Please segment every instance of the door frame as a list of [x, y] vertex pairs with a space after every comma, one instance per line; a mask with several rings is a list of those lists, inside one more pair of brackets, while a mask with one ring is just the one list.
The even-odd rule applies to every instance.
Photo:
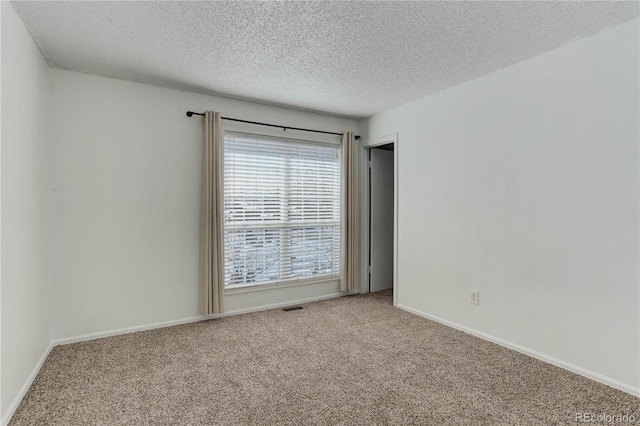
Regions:
[[360, 270], [360, 293], [369, 293], [368, 278], [368, 266], [370, 247], [369, 225], [370, 219], [369, 209], [370, 193], [370, 186], [368, 156], [368, 149], [391, 143], [394, 143], [394, 226], [393, 260], [393, 305], [396, 306], [398, 299], [398, 195], [399, 157], [398, 134], [396, 133], [381, 137], [369, 139], [361, 143], [359, 157], [361, 166], [360, 181], [360, 190], [362, 195], [360, 206], [360, 217], [362, 226], [360, 228], [360, 245], [361, 249]]

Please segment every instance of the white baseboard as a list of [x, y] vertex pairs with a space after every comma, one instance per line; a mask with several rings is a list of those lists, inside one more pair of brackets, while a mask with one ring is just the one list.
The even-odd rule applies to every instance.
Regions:
[[7, 410], [1, 421], [2, 426], [6, 426], [9, 422], [29, 389], [44, 363], [54, 346], [51, 342], [44, 351], [23, 385]]
[[473, 329], [444, 319], [415, 309], [398, 303], [397, 307], [406, 311], [464, 332], [532, 357], [542, 361], [585, 377], [598, 382], [625, 392], [635, 396], [640, 396], [640, 389], [633, 386], [592, 371], [583, 368], [547, 355], [519, 345]]
[[327, 295], [284, 302], [231, 311], [222, 314], [204, 315], [143, 325], [99, 332], [58, 339], [53, 340], [53, 346], [63, 345], [106, 337], [160, 328], [190, 323], [217, 318], [249, 313], [273, 309], [340, 297], [357, 293], [356, 290], [351, 292], [345, 292], [331, 293]]

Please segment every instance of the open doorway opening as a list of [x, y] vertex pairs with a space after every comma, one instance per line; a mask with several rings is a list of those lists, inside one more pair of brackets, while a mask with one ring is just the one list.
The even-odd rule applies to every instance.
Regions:
[[398, 302], [399, 287], [398, 272], [398, 221], [399, 156], [398, 133], [361, 141], [360, 163], [365, 167], [361, 167], [360, 192], [362, 196], [360, 204], [360, 254], [361, 270], [359, 287], [361, 293], [376, 292], [382, 296], [391, 296], [395, 307]]
[[368, 292], [385, 292], [391, 295], [394, 288], [394, 267], [395, 201], [395, 142], [390, 142], [384, 144], [365, 148], [368, 168], [367, 191], [368, 227], [366, 231], [368, 235], [367, 287]]

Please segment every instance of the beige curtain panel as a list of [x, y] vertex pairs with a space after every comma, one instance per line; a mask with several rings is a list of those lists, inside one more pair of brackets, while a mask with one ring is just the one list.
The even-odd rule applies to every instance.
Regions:
[[342, 160], [343, 182], [342, 204], [341, 208], [342, 216], [342, 232], [344, 248], [342, 259], [342, 271], [340, 283], [341, 291], [350, 291], [358, 289], [358, 236], [357, 232], [358, 228], [358, 213], [357, 180], [356, 160], [357, 154], [357, 143], [353, 132], [347, 132], [343, 134], [342, 143]]
[[221, 187], [223, 175], [223, 163], [222, 136], [220, 122], [220, 113], [206, 110], [204, 121], [204, 154], [202, 178], [202, 202], [200, 236], [201, 243], [200, 254], [200, 312], [206, 315], [224, 313], [224, 263], [223, 206], [224, 199]]

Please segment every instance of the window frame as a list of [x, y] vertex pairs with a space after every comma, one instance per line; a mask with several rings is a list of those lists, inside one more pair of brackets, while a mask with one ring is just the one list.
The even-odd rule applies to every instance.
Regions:
[[[333, 145], [341, 149], [342, 141], [341, 136], [292, 130], [286, 130], [274, 128], [258, 128], [254, 125], [246, 123], [232, 122], [222, 120], [221, 132], [223, 145], [227, 133], [240, 133], [262, 137], [273, 137], [281, 139], [290, 139], [294, 142], [307, 142], [311, 144]], [[282, 279], [270, 282], [244, 285], [233, 287], [228, 287], [224, 283], [224, 293], [228, 294], [258, 291], [330, 282], [338, 282], [341, 278], [343, 269], [344, 239], [344, 232], [341, 212], [339, 224], [339, 268], [336, 274], [328, 274], [316, 276], [298, 278], [298, 277]], [[340, 171], [340, 208], [343, 209], [344, 179], [341, 158]], [[224, 157], [222, 163], [221, 194], [224, 194]], [[223, 222], [223, 236], [227, 227]]]

